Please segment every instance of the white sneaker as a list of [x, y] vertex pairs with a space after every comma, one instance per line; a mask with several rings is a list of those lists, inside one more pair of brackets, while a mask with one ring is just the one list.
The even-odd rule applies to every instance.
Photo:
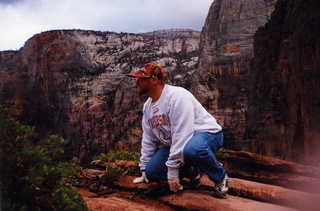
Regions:
[[226, 198], [228, 193], [228, 178], [227, 173], [224, 178], [219, 182], [215, 183], [214, 191], [213, 192], [213, 196], [219, 198]]

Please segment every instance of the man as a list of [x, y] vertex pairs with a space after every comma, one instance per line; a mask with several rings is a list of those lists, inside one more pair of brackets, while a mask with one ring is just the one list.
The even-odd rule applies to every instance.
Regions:
[[223, 144], [223, 136], [221, 127], [213, 116], [206, 111], [190, 92], [183, 88], [166, 84], [167, 76], [165, 69], [161, 65], [154, 63], [147, 63], [141, 70], [128, 74], [128, 76], [137, 78], [138, 93], [149, 97], [145, 103], [143, 109], [143, 114], [142, 127], [143, 131], [141, 156], [139, 165], [142, 173], [141, 177], [134, 179], [134, 183], [153, 181], [162, 181], [167, 180], [171, 191], [177, 192], [184, 189], [179, 180], [191, 173], [190, 181], [196, 186], [200, 184], [200, 175], [194, 173], [195, 166], [208, 175], [209, 179], [215, 183], [214, 192], [214, 196], [221, 198], [226, 198], [228, 190], [228, 178], [225, 170], [214, 155]]

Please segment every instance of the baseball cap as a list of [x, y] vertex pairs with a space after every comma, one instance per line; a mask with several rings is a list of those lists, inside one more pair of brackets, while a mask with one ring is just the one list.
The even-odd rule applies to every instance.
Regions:
[[127, 76], [133, 77], [144, 78], [149, 78], [156, 77], [160, 80], [162, 81], [166, 81], [167, 77], [166, 71], [164, 67], [156, 63], [152, 62], [153, 63], [148, 63], [144, 65], [142, 69], [138, 70], [138, 71], [127, 74]]

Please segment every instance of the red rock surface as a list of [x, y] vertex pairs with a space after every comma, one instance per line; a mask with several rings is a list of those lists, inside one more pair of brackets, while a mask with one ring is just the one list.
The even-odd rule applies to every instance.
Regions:
[[[227, 151], [230, 156], [222, 161], [228, 170], [229, 180], [229, 194], [227, 199], [219, 199], [212, 197], [212, 192], [214, 184], [204, 173], [202, 176], [202, 185], [196, 189], [189, 188], [189, 179], [183, 179], [184, 190], [176, 193], [170, 192], [166, 181], [157, 183], [153, 182], [137, 184], [132, 183], [134, 176], [121, 175], [112, 185], [105, 186], [99, 182], [99, 178], [105, 173], [104, 169], [104, 165], [99, 169], [85, 169], [84, 172], [87, 178], [82, 184], [82, 188], [78, 188], [78, 193], [82, 195], [87, 203], [89, 209], [94, 210], [223, 210], [234, 211], [238, 210], [249, 211], [278, 211], [294, 210], [313, 211], [317, 211], [320, 204], [320, 189], [307, 190], [309, 186], [303, 190], [294, 186], [284, 187], [278, 183], [272, 184], [264, 183], [264, 179], [263, 175], [257, 172], [256, 178], [249, 175], [248, 169], [243, 169], [242, 174], [239, 174], [239, 169], [229, 168], [233, 165], [234, 160], [239, 160], [238, 164], [241, 168], [245, 160], [248, 165], [257, 167], [255, 169], [264, 169], [264, 173], [270, 175], [269, 182], [278, 175], [280, 170], [282, 174], [276, 178], [283, 176], [281, 179], [285, 184], [292, 182], [292, 178], [297, 174], [301, 174], [306, 179], [312, 180], [315, 187], [320, 186], [319, 179], [320, 177], [318, 173], [320, 169], [308, 166], [305, 166], [290, 162], [258, 155], [252, 153]], [[137, 165], [132, 162], [117, 161], [117, 162], [105, 165], [117, 165], [123, 168]], [[260, 182], [249, 180], [251, 179], [258, 180], [261, 176]]]
[[[281, 211], [290, 210], [301, 210], [316, 211], [320, 205], [320, 195], [297, 191], [276, 186], [253, 182], [234, 178], [230, 178], [230, 193], [227, 199], [219, 199], [212, 197], [212, 182], [208, 181], [207, 177], [203, 177], [203, 184], [199, 190], [191, 190], [185, 186], [185, 190], [177, 193], [168, 193], [164, 196], [152, 197], [144, 196], [144, 192], [156, 191], [158, 190], [162, 191], [168, 185], [165, 183], [157, 184], [153, 183], [149, 184], [132, 184], [133, 177], [125, 176], [120, 178], [116, 184], [116, 188], [108, 194], [100, 196], [85, 189], [79, 188], [77, 192], [83, 196], [90, 210], [231, 210], [242, 210], [246, 211], [255, 210], [261, 210], [272, 211], [277, 210]], [[205, 186], [209, 184], [211, 186]]]

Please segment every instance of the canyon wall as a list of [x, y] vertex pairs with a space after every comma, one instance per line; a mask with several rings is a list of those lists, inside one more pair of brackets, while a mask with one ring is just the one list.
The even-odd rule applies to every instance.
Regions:
[[70, 140], [68, 148], [70, 153], [77, 155], [81, 158], [91, 160], [93, 155], [113, 149], [129, 149], [139, 151], [142, 131], [141, 130], [142, 105], [146, 98], [138, 96], [134, 79], [124, 76], [128, 73], [142, 67], [147, 62], [156, 61], [165, 66], [169, 74], [169, 83], [187, 87], [198, 62], [199, 39], [200, 33], [192, 30], [168, 30], [151, 33], [137, 34], [72, 30], [57, 30], [38, 34], [29, 39], [19, 51], [6, 51], [0, 53], [0, 75], [1, 81], [0, 88], [5, 90], [5, 98], [14, 100], [15, 104], [12, 108], [12, 112], [24, 124], [34, 125], [43, 138], [55, 133]]
[[225, 138], [225, 147], [234, 150], [242, 150], [293, 161], [317, 164], [319, 157], [319, 95], [319, 35], [319, 4], [311, 0], [284, 1], [268, 0], [215, 0], [211, 6], [201, 34], [191, 30], [163, 30], [140, 34], [71, 30], [57, 30], [40, 33], [29, 39], [19, 51], [8, 51], [0, 52], [0, 88], [5, 90], [4, 99], [14, 99], [15, 105], [11, 111], [24, 124], [35, 125], [38, 132], [45, 137], [53, 134], [57, 134], [69, 140], [68, 153], [90, 161], [93, 155], [113, 149], [127, 149], [139, 151], [142, 132], [141, 128], [142, 106], [146, 98], [137, 95], [134, 79], [128, 78], [125, 74], [138, 69], [147, 62], [155, 61], [165, 66], [169, 74], [169, 84], [182, 86], [190, 90], [223, 127]]
[[320, 38], [318, 34], [320, 30], [320, 6], [319, 2], [310, 0], [304, 0], [290, 1], [278, 0], [275, 10], [269, 22], [263, 27], [259, 29], [254, 38], [254, 48], [255, 60], [252, 81], [253, 85], [250, 92], [249, 105], [247, 115], [247, 126], [244, 138], [244, 142], [247, 150], [257, 153], [281, 158], [298, 162], [306, 162], [312, 164], [319, 165], [320, 155], [320, 126], [319, 122], [320, 118], [320, 45]]
[[277, 0], [215, 0], [211, 6], [205, 24], [201, 33], [199, 66], [192, 79], [192, 83], [191, 90], [206, 108], [217, 118], [219, 123], [223, 126], [225, 137], [225, 147], [237, 150], [245, 150], [243, 143], [243, 137], [246, 125], [246, 113], [248, 105], [248, 96], [251, 85], [250, 80], [254, 55], [253, 50], [253, 41], [254, 33], [269, 20], [275, 4]]

